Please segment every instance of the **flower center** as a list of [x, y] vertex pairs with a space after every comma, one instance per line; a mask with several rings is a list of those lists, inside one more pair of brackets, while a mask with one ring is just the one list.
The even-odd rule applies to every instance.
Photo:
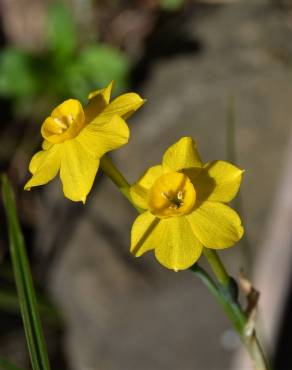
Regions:
[[189, 213], [192, 209], [196, 200], [196, 192], [189, 178], [184, 174], [176, 172], [171, 172], [159, 177], [155, 182], [150, 190], [148, 201], [149, 208], [154, 215], [160, 218], [165, 218], [175, 216], [180, 216]]
[[61, 134], [68, 130], [68, 128], [72, 125], [73, 121], [73, 116], [71, 113], [69, 116], [65, 116], [60, 118], [53, 118], [53, 123], [52, 127], [48, 128], [48, 129], [52, 128], [51, 129], [52, 134]]
[[41, 129], [42, 136], [47, 140], [52, 143], [59, 143], [77, 136], [84, 126], [85, 124], [85, 117], [83, 109], [81, 103], [77, 100], [69, 99], [58, 106], [44, 122]]

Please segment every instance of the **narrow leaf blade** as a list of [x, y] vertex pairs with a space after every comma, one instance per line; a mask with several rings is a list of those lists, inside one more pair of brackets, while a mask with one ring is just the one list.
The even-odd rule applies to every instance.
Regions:
[[24, 240], [19, 223], [12, 190], [7, 178], [4, 174], [2, 177], [2, 191], [8, 226], [10, 246], [10, 250], [14, 273], [20, 308], [23, 320], [27, 342], [33, 370], [50, 370], [50, 366], [43, 333], [38, 310], [31, 272], [26, 252]]

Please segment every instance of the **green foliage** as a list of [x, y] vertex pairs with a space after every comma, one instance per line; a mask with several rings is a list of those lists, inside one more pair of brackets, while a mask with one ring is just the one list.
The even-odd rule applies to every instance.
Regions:
[[61, 60], [73, 56], [77, 46], [77, 34], [73, 20], [71, 15], [65, 5], [60, 3], [54, 3], [49, 9], [48, 15], [49, 23], [48, 21], [47, 40], [47, 47], [57, 58]]
[[129, 69], [130, 65], [127, 57], [118, 50], [106, 45], [92, 45], [81, 52], [79, 61], [82, 75], [87, 79], [89, 84], [91, 80], [92, 87], [97, 86], [104, 86], [114, 78], [111, 76], [120, 76], [116, 81], [116, 86], [117, 90], [121, 90], [126, 85], [127, 81], [125, 70]]
[[38, 89], [38, 83], [33, 69], [34, 67], [34, 58], [27, 53], [18, 49], [8, 48], [4, 49], [0, 55], [0, 95], [15, 98], [21, 98], [22, 96], [31, 95], [36, 93]]
[[52, 106], [69, 97], [76, 98], [85, 102], [88, 94], [91, 90], [103, 87], [114, 79], [117, 93], [126, 88], [130, 65], [128, 57], [119, 50], [108, 45], [104, 45], [99, 43], [87, 45], [78, 45], [77, 31], [71, 15], [68, 9], [60, 3], [50, 5], [48, 13], [46, 44], [43, 52], [38, 54], [10, 47], [5, 48], [0, 54], [0, 96], [12, 99], [15, 114], [24, 116], [33, 115], [39, 117], [48, 113]]
[[160, 0], [160, 4], [162, 9], [169, 11], [175, 11], [177, 10], [183, 5], [184, 1], [185, 0]]
[[23, 320], [24, 327], [33, 370], [50, 370], [50, 368], [47, 351], [41, 325], [34, 287], [30, 268], [25, 246], [24, 240], [18, 219], [13, 193], [12, 189], [6, 176], [2, 176], [2, 192], [8, 227], [10, 252], [18, 295], [19, 304]]

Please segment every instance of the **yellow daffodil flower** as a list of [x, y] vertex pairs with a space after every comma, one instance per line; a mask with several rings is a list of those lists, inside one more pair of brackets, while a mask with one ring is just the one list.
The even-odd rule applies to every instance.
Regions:
[[54, 109], [51, 114], [44, 122], [41, 128], [41, 133], [44, 140], [42, 146], [43, 150], [39, 151], [32, 157], [29, 168], [33, 176], [25, 185], [25, 189], [29, 191], [32, 187], [46, 184], [56, 176], [59, 170], [65, 196], [73, 201], [80, 201], [84, 203], [91, 188], [99, 166], [100, 158], [107, 152], [128, 143], [129, 129], [124, 119], [126, 119], [140, 107], [144, 101], [137, 93], [126, 93], [109, 102], [113, 83], [110, 83], [106, 88], [92, 92], [89, 96], [89, 103], [83, 108], [79, 100], [71, 99], [65, 101]]
[[149, 168], [145, 173], [130, 189], [132, 200], [140, 207], [146, 211], [138, 216], [133, 225], [131, 235], [131, 253], [138, 257], [150, 250], [154, 249], [156, 258], [163, 266], [176, 271], [189, 268], [198, 260], [204, 247], [214, 249], [222, 249], [234, 245], [242, 236], [244, 231], [238, 214], [224, 203], [231, 201], [237, 193], [241, 182], [243, 171], [228, 162], [220, 161], [213, 161], [203, 165], [197, 151], [195, 142], [189, 137], [183, 137], [166, 151], [163, 157], [162, 164]]

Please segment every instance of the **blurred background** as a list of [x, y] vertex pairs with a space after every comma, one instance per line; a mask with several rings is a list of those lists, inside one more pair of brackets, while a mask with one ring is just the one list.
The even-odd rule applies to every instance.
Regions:
[[[129, 235], [135, 212], [108, 179], [99, 174], [85, 206], [64, 199], [58, 179], [46, 186], [24, 193], [23, 186], [28, 178], [28, 162], [41, 144], [40, 124], [56, 105], [67, 98], [78, 98], [84, 103], [89, 92], [115, 79], [115, 95], [128, 91], [138, 91], [148, 102], [130, 119], [131, 137], [129, 144], [112, 155], [129, 182], [135, 181], [147, 167], [159, 163], [166, 148], [185, 135], [195, 137], [204, 160], [226, 159], [246, 170], [241, 194], [234, 206], [240, 210], [246, 229], [246, 236], [238, 246], [220, 253], [233, 275], [237, 278], [241, 267], [261, 292], [259, 330], [276, 369], [291, 370], [292, 323], [291, 319], [292, 303], [291, 265], [292, 261], [292, 103], [292, 0], [126, 0], [73, 0], [61, 1], [37, 0], [0, 0], [0, 116], [0, 169], [7, 172], [16, 190], [19, 214], [25, 235], [39, 298], [41, 312], [53, 368], [67, 370], [165, 370], [177, 369], [188, 370], [248, 370], [252, 367], [240, 350], [240, 345], [221, 309], [197, 279], [189, 272], [174, 273], [163, 268], [155, 262], [152, 252], [136, 260], [129, 253]], [[26, 369], [30, 367], [8, 253], [6, 225], [1, 204], [0, 265], [0, 353]]]

